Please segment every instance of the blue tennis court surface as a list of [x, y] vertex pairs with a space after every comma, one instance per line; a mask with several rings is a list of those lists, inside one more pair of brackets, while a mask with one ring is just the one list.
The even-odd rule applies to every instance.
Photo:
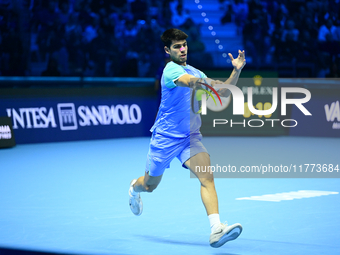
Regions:
[[[197, 179], [190, 178], [188, 170], [183, 169], [177, 159], [172, 162], [171, 168], [166, 171], [159, 187], [151, 194], [142, 194], [144, 206], [143, 214], [137, 217], [132, 214], [128, 205], [128, 188], [131, 180], [144, 174], [146, 155], [148, 150], [149, 138], [121, 139], [25, 145], [19, 145], [14, 148], [0, 150], [0, 247], [49, 252], [79, 254], [197, 254], [229, 255], [244, 254], [319, 254], [340, 254], [340, 179], [332, 178], [217, 178], [215, 182], [218, 194], [221, 222], [227, 221], [231, 224], [238, 222], [243, 225], [243, 232], [239, 238], [217, 249], [211, 248], [209, 244], [210, 227], [200, 196], [200, 185]], [[328, 138], [284, 137], [232, 137], [216, 138], [212, 137], [202, 140], [212, 157], [212, 165], [217, 157], [229, 157], [230, 161], [249, 165], [256, 164], [266, 159], [273, 164], [303, 164], [307, 163], [340, 164], [340, 140]], [[216, 142], [227, 144], [224, 151], [216, 149]]]

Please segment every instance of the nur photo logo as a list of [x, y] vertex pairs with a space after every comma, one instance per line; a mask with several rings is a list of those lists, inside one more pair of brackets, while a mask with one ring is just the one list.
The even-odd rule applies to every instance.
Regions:
[[[207, 115], [207, 109], [213, 112], [221, 112], [227, 108], [232, 99], [233, 110], [231, 114], [237, 116], [241, 115], [246, 116], [256, 115], [260, 118], [264, 116], [268, 118], [278, 109], [278, 102], [279, 96], [277, 87], [263, 87], [259, 90], [263, 80], [261, 76], [255, 76], [253, 80], [256, 87], [251, 87], [251, 86], [240, 88], [234, 85], [228, 84], [217, 84], [213, 87], [203, 83], [199, 84], [206, 86], [207, 89], [199, 88], [194, 88], [191, 99], [193, 112], [197, 114]], [[280, 92], [280, 100], [281, 116], [287, 116], [287, 106], [297, 107], [305, 116], [313, 116], [304, 105], [311, 100], [311, 94], [309, 90], [299, 87], [281, 87]], [[217, 125], [224, 125], [230, 122], [230, 128], [236, 125], [240, 125], [252, 127], [262, 127], [267, 121], [273, 128], [275, 122], [280, 122], [283, 127], [294, 127], [298, 125], [297, 121], [293, 119], [267, 119], [263, 120], [259, 119], [251, 119], [246, 122], [245, 118], [242, 122], [236, 122], [231, 119], [229, 120], [220, 118], [213, 120], [213, 128]], [[269, 90], [271, 93], [271, 102], [260, 103], [254, 104], [255, 99], [253, 97], [259, 94], [259, 91], [267, 92]], [[247, 95], [247, 102], [245, 102], [245, 92]], [[195, 99], [197, 101], [196, 106], [194, 103]], [[230, 116], [222, 116], [226, 118]], [[199, 110], [197, 110], [198, 106], [199, 105]], [[294, 98], [291, 97], [292, 94]]]

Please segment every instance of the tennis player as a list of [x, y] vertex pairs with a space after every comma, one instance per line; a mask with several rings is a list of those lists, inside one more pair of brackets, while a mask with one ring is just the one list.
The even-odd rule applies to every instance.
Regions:
[[[176, 157], [181, 161], [183, 167], [191, 170], [197, 177], [201, 184], [201, 197], [209, 219], [211, 228], [210, 245], [216, 248], [221, 246], [227, 242], [235, 239], [242, 233], [242, 226], [238, 223], [233, 225], [221, 224], [218, 209], [218, 200], [214, 182], [213, 174], [207, 171], [205, 172], [195, 171], [197, 165], [202, 169], [207, 169], [210, 164], [210, 157], [206, 149], [201, 142], [201, 135], [200, 131], [201, 121], [200, 115], [193, 112], [190, 105], [190, 100], [193, 87], [198, 86], [203, 83], [213, 86], [218, 83], [222, 82], [207, 78], [205, 74], [199, 70], [187, 64], [188, 45], [185, 39], [189, 36], [182, 31], [173, 28], [167, 30], [162, 34], [161, 39], [165, 45], [164, 48], [165, 52], [170, 55], [171, 60], [164, 69], [161, 80], [162, 96], [161, 102], [156, 120], [151, 130], [152, 134], [149, 150], [147, 155], [145, 175], [131, 181], [129, 192], [129, 202], [131, 211], [136, 215], [141, 215], [143, 208], [140, 192], [151, 192], [155, 190], [159, 184], [165, 169], [169, 167], [170, 162]], [[236, 85], [241, 71], [245, 64], [245, 55], [244, 51], [239, 51], [239, 55], [235, 60], [229, 52], [229, 57], [234, 68], [229, 79], [224, 83]]]

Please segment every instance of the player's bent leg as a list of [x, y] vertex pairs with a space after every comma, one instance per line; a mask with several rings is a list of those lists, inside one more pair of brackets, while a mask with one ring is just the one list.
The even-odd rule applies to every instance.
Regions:
[[146, 161], [145, 170], [145, 175], [140, 177], [136, 180], [133, 180], [130, 185], [129, 195], [130, 207], [132, 211], [135, 215], [139, 215], [142, 213], [142, 209], [143, 205], [140, 196], [140, 192], [152, 192], [156, 189], [160, 182], [163, 174], [166, 168], [169, 168], [170, 163], [182, 149], [182, 148], [178, 146], [179, 142], [178, 139], [173, 139], [162, 135], [156, 132], [153, 132]]
[[157, 187], [161, 180], [162, 176], [162, 175], [154, 177], [155, 176], [151, 176], [147, 173], [145, 173], [145, 175], [131, 181], [130, 185], [129, 194], [129, 203], [131, 211], [137, 216], [141, 215], [143, 210], [143, 204], [141, 199], [140, 192], [152, 192]]

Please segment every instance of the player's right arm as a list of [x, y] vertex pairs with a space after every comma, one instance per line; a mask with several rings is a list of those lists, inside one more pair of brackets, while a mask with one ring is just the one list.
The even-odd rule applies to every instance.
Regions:
[[202, 83], [207, 84], [213, 87], [216, 84], [222, 83], [224, 82], [214, 80], [207, 78], [205, 74], [201, 72], [201, 78], [196, 77], [187, 73], [186, 72], [182, 67], [170, 61], [164, 69], [163, 74], [163, 79], [164, 85], [170, 89], [172, 89], [176, 87], [181, 87], [198, 88], [202, 86], [201, 82]]
[[183, 74], [185, 75], [180, 76], [175, 83], [177, 86], [184, 87], [188, 87], [192, 88], [195, 87], [199, 87], [203, 85], [201, 83], [207, 84], [213, 87], [216, 84], [221, 84], [224, 82], [216, 80], [215, 80], [208, 78], [198, 78], [192, 75], [187, 74]]
[[200, 79], [195, 77], [195, 76], [187, 74], [183, 74], [185, 75], [180, 76], [175, 82], [176, 85], [182, 87], [190, 87], [190, 88], [194, 87], [197, 82], [198, 79]]

